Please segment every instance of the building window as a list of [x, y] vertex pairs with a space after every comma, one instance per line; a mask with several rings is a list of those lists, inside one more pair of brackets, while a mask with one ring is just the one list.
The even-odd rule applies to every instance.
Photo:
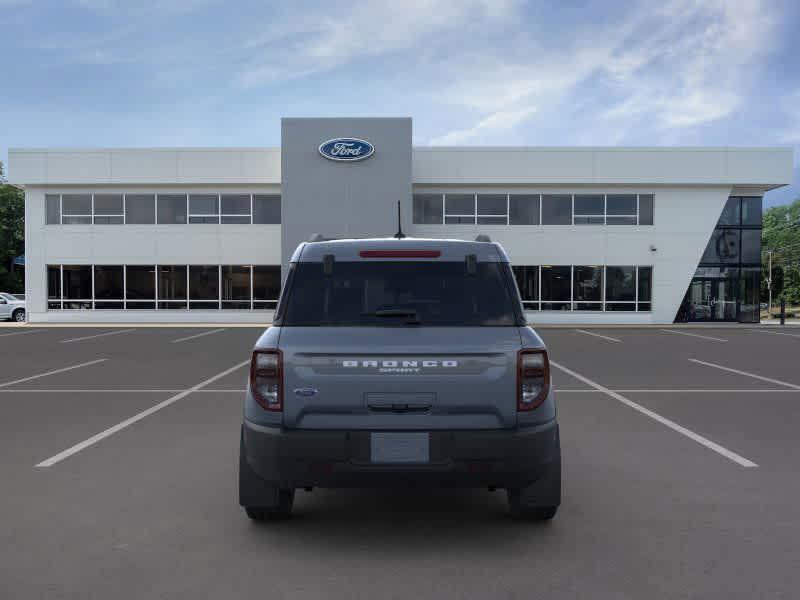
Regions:
[[523, 307], [528, 310], [539, 310], [539, 266], [513, 266], [512, 269], [519, 289]]
[[186, 309], [188, 298], [187, 293], [188, 277], [186, 265], [160, 265], [158, 268], [158, 282], [157, 286], [158, 296], [158, 309]]
[[603, 224], [605, 220], [605, 197], [602, 195], [574, 195], [574, 213], [573, 222], [576, 225], [589, 224]]
[[155, 224], [155, 194], [126, 194], [125, 199], [125, 224]]
[[158, 224], [185, 224], [187, 221], [187, 196], [184, 194], [159, 194], [157, 198], [157, 214]]
[[443, 224], [443, 194], [413, 194], [413, 223], [418, 224]]
[[607, 207], [606, 210], [606, 224], [611, 225], [637, 225], [637, 196], [634, 194], [609, 194], [606, 198]]
[[638, 216], [638, 225], [653, 225], [654, 221], [654, 194], [638, 194], [638, 207], [639, 211]]
[[219, 224], [219, 196], [215, 194], [193, 194], [189, 196], [189, 223], [194, 224]]
[[93, 224], [124, 224], [124, 199], [122, 194], [95, 194], [93, 197]]
[[539, 225], [540, 221], [540, 196], [537, 194], [523, 194], [517, 195], [513, 194], [509, 196], [509, 225]]
[[542, 200], [541, 219], [542, 225], [568, 225], [572, 224], [572, 195], [543, 195]]
[[471, 194], [445, 194], [445, 224], [475, 224], [476, 210], [476, 202], [475, 195]]
[[505, 194], [477, 194], [477, 224], [487, 224], [506, 225], [508, 222], [508, 196]]
[[251, 196], [248, 194], [221, 194], [221, 213], [220, 222], [223, 224], [251, 224]]
[[92, 224], [92, 198], [91, 194], [63, 194], [61, 207], [62, 215], [62, 224]]
[[632, 266], [606, 266], [606, 284], [605, 288], [606, 292], [606, 311], [636, 311], [636, 268]]
[[48, 309], [87, 309], [108, 310], [125, 308], [129, 310], [184, 310], [188, 308], [210, 310], [226, 309], [230, 310], [275, 309], [280, 292], [280, 265], [160, 265], [156, 267], [148, 265], [47, 265]]
[[228, 309], [246, 310], [251, 308], [251, 266], [223, 266], [221, 278], [222, 284], [222, 309]]
[[253, 217], [252, 222], [255, 224], [281, 224], [281, 196], [273, 194], [267, 195], [255, 194], [253, 197]]
[[61, 224], [61, 196], [57, 194], [46, 194], [45, 198], [46, 204], [46, 224]]
[[541, 266], [541, 298], [543, 310], [571, 310], [571, 266]]
[[573, 308], [576, 310], [602, 310], [602, 290], [602, 279], [603, 269], [599, 266], [575, 266], [573, 272]]
[[762, 197], [743, 197], [741, 200], [741, 225], [762, 228]]
[[701, 263], [740, 263], [741, 229], [730, 229], [726, 228], [724, 229], [716, 229], [712, 234], [711, 238], [701, 259]]

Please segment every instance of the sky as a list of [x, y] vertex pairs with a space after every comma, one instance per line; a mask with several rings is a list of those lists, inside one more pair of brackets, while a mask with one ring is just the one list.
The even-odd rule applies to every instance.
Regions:
[[487, 0], [315, 1], [268, 2], [197, 0], [0, 0], [0, 160], [5, 161], [10, 147], [278, 146], [282, 116], [412, 116], [415, 145], [650, 146], [792, 146], [795, 150], [795, 184], [766, 194], [767, 206], [789, 202], [800, 195], [800, 3], [793, 0], [548, 1]]

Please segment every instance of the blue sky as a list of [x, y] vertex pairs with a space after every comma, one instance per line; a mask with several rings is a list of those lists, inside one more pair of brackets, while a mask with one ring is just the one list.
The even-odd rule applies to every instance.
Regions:
[[800, 195], [800, 64], [797, 34], [800, 24], [800, 4], [793, 0], [689, 0], [589, 2], [574, 1], [520, 2], [513, 0], [434, 0], [308, 2], [304, 0], [277, 3], [200, 0], [78, 0], [74, 1], [0, 0], [0, 54], [3, 58], [0, 104], [0, 160], [6, 161], [8, 147], [74, 146], [278, 146], [281, 116], [413, 116], [415, 145], [791, 145], [795, 147], [795, 185], [768, 194], [767, 204], [785, 203]]

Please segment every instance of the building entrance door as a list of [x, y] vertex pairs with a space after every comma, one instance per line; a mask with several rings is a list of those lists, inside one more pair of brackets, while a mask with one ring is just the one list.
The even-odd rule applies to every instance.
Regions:
[[687, 321], [715, 321], [720, 322], [737, 320], [737, 293], [735, 280], [727, 279], [695, 278], [691, 282], [687, 298], [688, 304], [687, 309]]

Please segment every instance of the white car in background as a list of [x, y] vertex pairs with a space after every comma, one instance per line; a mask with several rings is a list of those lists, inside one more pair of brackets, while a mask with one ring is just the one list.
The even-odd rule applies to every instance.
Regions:
[[0, 320], [10, 320], [16, 322], [24, 322], [26, 315], [26, 305], [25, 300], [21, 300], [15, 296], [7, 293], [0, 292]]

